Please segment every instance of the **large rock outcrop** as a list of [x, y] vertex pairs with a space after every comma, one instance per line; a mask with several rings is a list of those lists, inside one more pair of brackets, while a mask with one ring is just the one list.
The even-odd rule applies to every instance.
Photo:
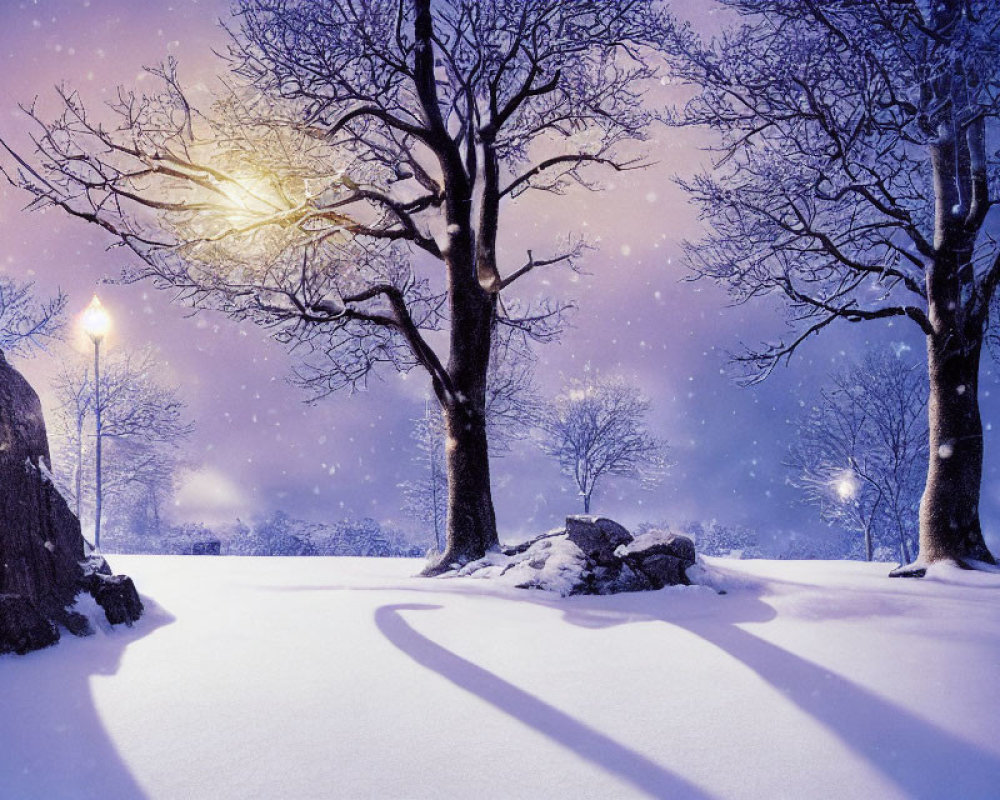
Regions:
[[79, 523], [51, 480], [48, 441], [39, 398], [23, 376], [0, 355], [0, 654], [11, 652], [23, 653], [56, 643], [62, 626], [78, 635], [90, 632], [88, 620], [68, 610], [81, 590], [91, 592], [107, 613], [109, 621], [131, 623], [141, 615], [142, 605], [130, 578], [113, 575], [101, 557], [87, 557]]
[[666, 531], [654, 531], [634, 537], [620, 524], [604, 517], [572, 516], [567, 518], [565, 528], [550, 532], [458, 568], [450, 574], [497, 579], [520, 588], [550, 590], [564, 595], [601, 594], [655, 590], [674, 585], [690, 585], [687, 570], [696, 564], [695, 546], [691, 538]]

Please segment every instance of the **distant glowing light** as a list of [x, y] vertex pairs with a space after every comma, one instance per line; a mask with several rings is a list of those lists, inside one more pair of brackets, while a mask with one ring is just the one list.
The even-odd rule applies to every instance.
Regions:
[[95, 342], [103, 339], [110, 330], [111, 324], [110, 316], [95, 293], [91, 302], [83, 313], [81, 322], [84, 331]]
[[857, 480], [852, 472], [844, 472], [838, 477], [834, 483], [834, 489], [840, 501], [844, 502], [848, 502], [852, 500], [857, 496], [858, 490]]

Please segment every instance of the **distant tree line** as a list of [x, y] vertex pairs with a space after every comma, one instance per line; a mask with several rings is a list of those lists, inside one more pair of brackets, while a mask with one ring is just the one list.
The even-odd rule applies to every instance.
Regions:
[[105, 540], [105, 550], [146, 554], [268, 556], [423, 557], [430, 543], [415, 543], [400, 530], [389, 524], [380, 523], [370, 518], [338, 520], [332, 523], [318, 523], [294, 518], [282, 510], [247, 521], [237, 520], [233, 525], [215, 529], [200, 523], [192, 523], [164, 526], [159, 533], [122, 528], [115, 529]]

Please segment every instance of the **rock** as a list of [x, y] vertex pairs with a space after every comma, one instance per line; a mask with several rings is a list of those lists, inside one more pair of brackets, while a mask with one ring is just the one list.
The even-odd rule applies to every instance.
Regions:
[[93, 577], [91, 593], [98, 604], [104, 609], [106, 617], [111, 624], [124, 624], [130, 627], [142, 614], [143, 606], [131, 578], [123, 575], [115, 575], [109, 576], [96, 573]]
[[616, 565], [609, 567], [598, 567], [594, 569], [586, 585], [586, 591], [580, 593], [604, 595], [631, 592], [647, 591], [657, 588], [647, 576], [623, 561], [619, 561]]
[[[90, 555], [82, 565], [84, 571], [85, 579], [92, 575], [97, 574], [110, 576], [113, 574], [108, 563], [103, 557], [96, 555]], [[90, 589], [90, 583], [86, 583], [86, 587], [89, 592]]]
[[30, 598], [16, 594], [1, 594], [0, 599], [0, 654], [14, 652], [20, 655], [55, 644], [59, 639], [59, 633], [56, 625], [48, 619]]
[[84, 615], [74, 611], [67, 609], [55, 621], [75, 636], [88, 636], [93, 634], [94, 630], [89, 619]]
[[633, 539], [632, 535], [622, 526], [612, 520], [603, 517], [583, 516], [571, 516], [566, 518], [566, 537], [578, 547], [587, 558], [600, 565], [616, 565], [618, 560], [615, 555], [615, 550], [620, 546], [629, 544]]
[[548, 590], [563, 595], [600, 595], [654, 590], [673, 585], [689, 585], [691, 581], [685, 572], [696, 563], [694, 542], [688, 537], [661, 531], [653, 531], [634, 538], [623, 526], [607, 518], [583, 516], [567, 517], [565, 530], [547, 533], [520, 544], [505, 547], [502, 553], [494, 553], [479, 561], [469, 563], [451, 574], [503, 581], [519, 588]]
[[696, 554], [693, 540], [686, 536], [671, 533], [652, 532], [638, 538], [631, 544], [619, 551], [619, 557], [633, 569], [647, 577], [655, 589], [673, 585], [689, 585], [690, 581], [685, 571], [696, 563]]
[[514, 556], [525, 552], [541, 542], [549, 540], [557, 536], [561, 536], [565, 535], [565, 530], [561, 529], [542, 534], [534, 538], [515, 545], [501, 546], [501, 552], [507, 556]]
[[[77, 594], [88, 588], [90, 576], [96, 568], [85, 561], [86, 543], [82, 536], [79, 523], [51, 479], [47, 436], [39, 398], [25, 379], [0, 353], [0, 596], [5, 597], [0, 625], [0, 652], [25, 652], [52, 644], [59, 639], [59, 623], [73, 632], [84, 633], [91, 628], [65, 609], [74, 603]], [[110, 572], [105, 563], [101, 569]]]
[[676, 585], [689, 585], [690, 582], [686, 575], [686, 567], [690, 565], [674, 557], [663, 554], [653, 554], [636, 563], [631, 561], [635, 568], [647, 577], [655, 589]]

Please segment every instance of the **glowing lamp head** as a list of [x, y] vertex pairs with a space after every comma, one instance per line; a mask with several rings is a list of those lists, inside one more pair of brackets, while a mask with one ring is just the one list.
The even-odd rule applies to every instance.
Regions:
[[834, 482], [834, 489], [840, 501], [844, 502], [848, 502], [852, 500], [856, 497], [858, 490], [857, 482], [853, 474], [849, 472], [845, 472]]
[[82, 326], [87, 335], [95, 342], [101, 341], [109, 332], [111, 325], [111, 320], [110, 316], [95, 293], [91, 302], [84, 312], [82, 318]]

